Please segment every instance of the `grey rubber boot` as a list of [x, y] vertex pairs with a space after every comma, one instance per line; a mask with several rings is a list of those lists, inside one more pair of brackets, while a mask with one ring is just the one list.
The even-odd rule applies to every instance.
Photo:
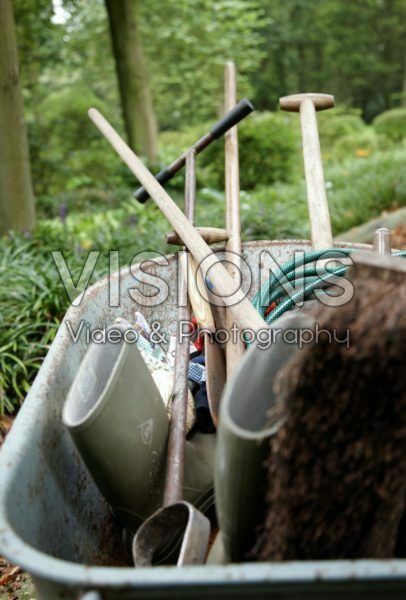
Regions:
[[269, 441], [281, 425], [281, 419], [271, 424], [267, 413], [276, 403], [273, 385], [275, 376], [298, 349], [297, 345], [284, 342], [283, 332], [310, 327], [313, 322], [312, 317], [299, 313], [293, 313], [280, 318], [271, 329], [280, 331], [275, 337], [275, 341], [267, 350], [258, 348], [254, 343], [247, 351], [228, 383], [222, 398], [218, 431], [215, 467], [215, 484], [216, 508], [224, 550], [222, 561], [240, 562], [247, 559], [247, 553], [252, 549], [255, 539], [256, 527], [263, 522], [265, 505], [264, 500], [267, 477], [264, 461], [269, 452]]
[[[109, 503], [115, 516], [134, 532], [142, 521], [160, 507], [162, 502], [166, 460], [166, 451], [169, 421], [163, 401], [148, 369], [135, 343], [128, 343], [122, 338], [118, 343], [92, 344], [88, 349], [69, 392], [63, 410], [63, 421], [68, 429], [81, 456], [98, 487]], [[184, 492], [186, 499], [205, 510], [213, 503], [213, 484], [214, 436], [196, 434], [186, 443]], [[126, 328], [121, 322], [113, 327], [124, 332]]]

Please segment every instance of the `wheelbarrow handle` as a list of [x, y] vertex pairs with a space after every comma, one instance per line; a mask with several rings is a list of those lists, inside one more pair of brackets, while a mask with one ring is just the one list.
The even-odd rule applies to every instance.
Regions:
[[[236, 125], [244, 118], [254, 110], [252, 103], [247, 99], [243, 99], [237, 104], [223, 117], [203, 136], [187, 151], [181, 155], [170, 165], [166, 167], [157, 174], [155, 178], [162, 186], [166, 183], [185, 165], [187, 153], [194, 149], [197, 155], [215, 140], [221, 137], [231, 128]], [[134, 197], [141, 203], [145, 203], [150, 196], [143, 186], [134, 193]]]

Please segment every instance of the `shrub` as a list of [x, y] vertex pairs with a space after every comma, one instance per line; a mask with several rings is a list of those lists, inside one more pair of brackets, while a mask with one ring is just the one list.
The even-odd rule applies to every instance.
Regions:
[[[122, 186], [128, 181], [134, 180], [126, 167], [113, 151], [108, 146], [88, 117], [87, 111], [90, 106], [95, 106], [111, 117], [111, 111], [88, 87], [78, 83], [74, 83], [52, 93], [43, 100], [36, 111], [36, 119], [32, 114], [29, 120], [30, 149], [34, 184], [36, 195], [51, 195], [58, 194], [67, 189], [73, 190], [85, 187], [102, 187], [108, 185]], [[112, 120], [115, 126], [120, 123], [117, 115], [113, 113]]]
[[[336, 235], [379, 215], [385, 210], [406, 206], [406, 174], [403, 166], [406, 159], [406, 149], [378, 152], [363, 160], [349, 159], [337, 165], [327, 166], [325, 174], [329, 206], [334, 234]], [[289, 184], [279, 184], [270, 188], [258, 188], [251, 192], [241, 195], [241, 215], [243, 239], [308, 238], [310, 234], [309, 221], [304, 180]]]
[[[300, 144], [299, 129], [291, 115], [283, 113], [258, 113], [250, 116], [239, 125], [240, 186], [244, 190], [250, 190], [261, 185], [269, 185], [279, 181], [288, 181], [292, 179], [299, 152]], [[224, 187], [224, 144], [220, 143], [213, 145], [204, 152], [201, 160], [209, 175], [208, 183], [221, 189]]]
[[362, 119], [355, 109], [333, 109], [332, 110], [318, 113], [318, 119], [321, 144], [323, 150], [328, 150], [342, 137], [361, 133], [365, 130], [366, 126]]
[[346, 135], [337, 140], [332, 149], [332, 156], [334, 159], [341, 160], [348, 158], [366, 158], [372, 154], [380, 148], [382, 151], [382, 144], [379, 143], [378, 138], [374, 130], [370, 127], [366, 127], [363, 131]]
[[373, 122], [373, 126], [377, 133], [382, 135], [394, 142], [398, 142], [405, 138], [406, 138], [406, 108], [395, 108], [384, 112], [377, 116]]
[[329, 196], [334, 232], [338, 234], [380, 215], [383, 211], [395, 209], [406, 205], [406, 173], [404, 169], [406, 149], [393, 149], [385, 152], [377, 152], [361, 161], [350, 159], [339, 164], [333, 165], [327, 170], [326, 177], [329, 187]]

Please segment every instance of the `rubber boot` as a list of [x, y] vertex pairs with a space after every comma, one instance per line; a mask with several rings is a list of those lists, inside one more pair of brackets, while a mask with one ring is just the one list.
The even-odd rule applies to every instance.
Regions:
[[276, 433], [282, 422], [282, 416], [274, 422], [270, 422], [269, 410], [275, 406], [277, 400], [273, 389], [274, 377], [299, 348], [296, 344], [286, 342], [283, 333], [287, 331], [310, 327], [313, 321], [310, 317], [300, 313], [293, 313], [279, 318], [270, 329], [275, 331], [280, 330], [269, 349], [261, 349], [254, 343], [248, 350], [227, 384], [221, 403], [215, 465], [215, 486], [216, 508], [224, 549], [223, 561], [239, 562], [249, 558], [248, 554], [255, 542], [255, 532], [258, 525], [262, 524], [264, 519], [267, 473], [263, 463], [269, 452], [269, 439]]
[[[132, 531], [136, 530], [143, 520], [162, 505], [166, 458], [166, 452], [169, 424], [167, 412], [155, 383], [135, 343], [125, 342], [123, 335], [117, 343], [92, 344], [88, 349], [69, 392], [63, 410], [63, 421], [69, 431], [82, 458], [99, 489], [111, 506], [114, 516]], [[205, 510], [213, 503], [213, 485], [214, 437], [197, 434], [186, 442], [184, 498]], [[127, 327], [121, 323], [112, 328], [123, 332]]]

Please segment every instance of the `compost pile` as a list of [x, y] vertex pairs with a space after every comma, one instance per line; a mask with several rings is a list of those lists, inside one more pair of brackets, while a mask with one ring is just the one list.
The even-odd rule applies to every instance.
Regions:
[[267, 496], [268, 506], [264, 529], [256, 551], [258, 558], [265, 560], [365, 558], [389, 558], [394, 556], [400, 521], [405, 508], [406, 432], [406, 391], [404, 383], [404, 361], [406, 354], [406, 286], [365, 280], [358, 282], [352, 301], [344, 306], [318, 308], [316, 317], [319, 327], [335, 333], [337, 340], [344, 340], [348, 328], [350, 335], [350, 345], [328, 340], [328, 335], [321, 335], [319, 343], [303, 348], [280, 373], [277, 382], [287, 419], [270, 443], [270, 452], [267, 464], [269, 486]]

